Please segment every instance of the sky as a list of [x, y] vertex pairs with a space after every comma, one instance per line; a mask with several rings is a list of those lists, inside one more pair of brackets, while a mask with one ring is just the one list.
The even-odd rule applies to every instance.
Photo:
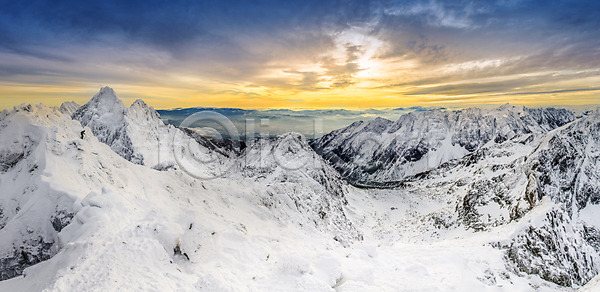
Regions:
[[530, 106], [600, 104], [600, 1], [361, 1], [351, 0], [329, 1], [320, 0], [286, 1], [184, 1], [14, 1], [0, 0], [0, 109], [23, 103], [40, 103], [54, 106], [71, 99], [83, 105], [103, 86], [111, 86], [127, 105], [139, 97], [157, 109], [196, 107], [230, 107], [246, 109], [343, 109], [390, 108], [414, 106], [433, 107], [452, 107], [489, 106], [507, 103]]

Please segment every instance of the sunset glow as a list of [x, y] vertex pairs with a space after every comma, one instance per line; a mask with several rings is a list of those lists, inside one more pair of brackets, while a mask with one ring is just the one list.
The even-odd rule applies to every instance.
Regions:
[[40, 103], [58, 105], [68, 98], [84, 104], [101, 86], [112, 86], [127, 103], [141, 97], [156, 108], [203, 106], [212, 107], [316, 109], [321, 108], [390, 108], [416, 105], [461, 107], [509, 103], [529, 106], [598, 104], [600, 95], [600, 43], [597, 12], [600, 8], [595, 2], [567, 2], [544, 4], [533, 1], [469, 2], [458, 4], [435, 1], [322, 3], [318, 1], [279, 5], [272, 3], [181, 3], [177, 6], [157, 3], [140, 7], [134, 18], [124, 12], [132, 9], [133, 5], [116, 2], [97, 3], [94, 9], [67, 2], [54, 5], [39, 3], [26, 9], [25, 4], [7, 3], [2, 5], [0, 27], [0, 106], [4, 108], [23, 103]]

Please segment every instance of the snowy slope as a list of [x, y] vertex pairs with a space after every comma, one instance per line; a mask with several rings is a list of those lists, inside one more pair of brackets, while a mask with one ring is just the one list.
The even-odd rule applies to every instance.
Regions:
[[[249, 178], [261, 184], [268, 195], [263, 203], [277, 213], [280, 205], [286, 205], [302, 214], [308, 224], [316, 226], [321, 231], [332, 231], [335, 235], [334, 239], [346, 246], [362, 238], [362, 236], [345, 214], [344, 206], [348, 204], [346, 196], [348, 185], [337, 172], [311, 149], [304, 137], [295, 133], [289, 133], [277, 139], [263, 140], [253, 144], [246, 148], [240, 161], [239, 175]], [[236, 177], [235, 170], [230, 177]]]
[[[566, 142], [577, 133], [589, 138], [572, 167], [582, 166], [574, 197], [593, 186], [595, 169], [597, 118], [581, 119], [530, 140], [527, 134], [504, 141], [480, 146], [460, 159], [450, 160], [426, 172], [408, 177], [394, 189], [359, 189], [351, 186], [311, 148], [303, 137], [294, 133], [244, 146], [194, 135], [192, 130], [161, 126], [156, 113], [139, 100], [128, 109], [106, 88], [71, 116], [43, 105], [19, 107], [0, 113], [0, 272], [5, 280], [0, 282], [0, 291], [383, 291], [571, 291], [596, 275], [598, 262], [593, 255], [593, 232], [589, 227], [596, 226], [594, 190], [575, 212], [564, 198], [554, 196], [553, 189], [566, 187], [563, 176], [551, 176], [546, 187], [542, 175], [557, 171], [537, 166], [554, 157], [572, 157], [573, 153], [563, 153], [554, 138]], [[127, 153], [139, 153], [145, 165], [133, 163]], [[123, 152], [123, 140], [126, 134], [132, 145]], [[196, 163], [207, 157], [218, 158], [213, 163]], [[148, 162], [155, 154], [157, 165]], [[114, 125], [117, 119], [126, 126]]]
[[[391, 244], [398, 242], [446, 242], [455, 238], [467, 238], [480, 234], [487, 244], [502, 252], [508, 269], [522, 277], [533, 275], [562, 286], [571, 287], [581, 286], [598, 274], [600, 261], [598, 254], [600, 243], [597, 214], [599, 210], [597, 201], [600, 163], [598, 159], [600, 119], [598, 115], [589, 115], [549, 132], [536, 142], [507, 141], [501, 144], [489, 144], [460, 159], [449, 161], [434, 169], [407, 178], [395, 188], [378, 190], [374, 189], [364, 190], [366, 194], [357, 198], [361, 204], [372, 205], [373, 210], [360, 214], [359, 219], [372, 227], [372, 236]], [[494, 271], [489, 276], [497, 281], [502, 278], [502, 271]], [[367, 239], [369, 233], [363, 230]]]
[[434, 110], [416, 114], [410, 113], [402, 116], [394, 122], [381, 118], [368, 122], [356, 122], [345, 128], [331, 132], [312, 143], [312, 147], [327, 160], [345, 177], [355, 185], [372, 186], [393, 185], [407, 177], [436, 167], [447, 161], [460, 158], [490, 143], [499, 144], [512, 139], [517, 139], [526, 135], [533, 135], [531, 139], [574, 120], [574, 115], [567, 110], [550, 108], [535, 109], [511, 106], [507, 104], [496, 109], [488, 110], [473, 108], [456, 111], [446, 111]]
[[[301, 277], [311, 266], [302, 253], [310, 250], [311, 240], [304, 240], [309, 233], [319, 241], [319, 231], [295, 226], [294, 222], [304, 222], [303, 218], [290, 212], [280, 218], [260, 203], [265, 199], [261, 186], [250, 181], [198, 181], [178, 170], [160, 171], [132, 164], [114, 153], [110, 148], [91, 135], [80, 139], [79, 133], [82, 128], [66, 116], [55, 112], [51, 115], [61, 122], [60, 127], [34, 124], [37, 133], [32, 133], [35, 156], [27, 156], [30, 160], [21, 160], [8, 174], [27, 175], [23, 185], [2, 184], [14, 190], [1, 206], [17, 213], [5, 213], [7, 223], [1, 231], [2, 237], [18, 243], [28, 234], [33, 238], [41, 237], [44, 241], [33, 241], [22, 249], [39, 249], [43, 242], [53, 245], [46, 258], [52, 258], [25, 271], [25, 276], [1, 284], [12, 288], [26, 291], [39, 290], [43, 288], [60, 291], [65, 289], [79, 291], [92, 288], [103, 290], [130, 289], [155, 290], [191, 290], [211, 287], [218, 290], [239, 290], [234, 287], [278, 285], [269, 281], [269, 274], [279, 274], [284, 281], [281, 285], [292, 285], [297, 281], [311, 290], [329, 286], [314, 276]], [[62, 211], [72, 217], [60, 231], [53, 228], [51, 218]], [[341, 246], [333, 239], [333, 235], [322, 238], [323, 246]], [[32, 195], [23, 196], [21, 191], [41, 185]], [[14, 245], [3, 240], [2, 253]], [[11, 198], [22, 204], [20, 209], [10, 205]], [[28, 163], [38, 163], [38, 167], [30, 173]], [[41, 107], [35, 114], [46, 115], [48, 109]], [[10, 118], [8, 129], [20, 118]], [[23, 124], [31, 122], [31, 117], [25, 115]], [[253, 267], [255, 274], [248, 274], [249, 269], [244, 267]], [[283, 227], [286, 231], [285, 236], [278, 235]], [[16, 136], [24, 131], [9, 132]]]
[[[198, 180], [176, 167], [161, 171], [131, 163], [124, 159], [91, 133], [81, 137], [82, 125], [55, 109], [39, 106], [28, 106], [23, 109], [5, 110], [2, 129], [4, 174], [1, 178], [3, 210], [0, 253], [4, 278], [13, 278], [0, 283], [0, 290], [22, 291], [55, 290], [122, 289], [174, 291], [203, 289], [228, 290], [270, 288], [279, 291], [288, 287], [300, 287], [313, 291], [329, 291], [337, 278], [326, 274], [315, 276], [307, 273], [327, 263], [312, 265], [312, 259], [329, 258], [327, 250], [349, 244], [359, 236], [345, 216], [339, 202], [345, 194], [329, 196], [327, 178], [320, 175], [326, 187], [314, 186], [312, 195], [325, 197], [312, 203], [293, 201], [302, 198], [302, 193], [276, 193], [287, 188], [299, 188], [303, 181], [286, 182], [272, 181], [270, 190], [254, 178]], [[274, 172], [285, 176], [285, 170], [269, 165]], [[328, 212], [325, 222], [314, 222], [323, 215], [317, 212]], [[32, 265], [21, 277], [13, 277]], [[320, 253], [315, 254], [314, 246], [319, 246]], [[97, 117], [102, 117], [107, 113], [97, 112]], [[304, 141], [303, 147], [313, 152]], [[275, 277], [281, 282], [271, 282]]]

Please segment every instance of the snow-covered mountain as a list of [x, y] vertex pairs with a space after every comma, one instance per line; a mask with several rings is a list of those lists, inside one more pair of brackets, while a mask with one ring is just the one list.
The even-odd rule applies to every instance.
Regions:
[[63, 113], [63, 114], [72, 115], [75, 111], [81, 107], [80, 105], [73, 101], [69, 101], [62, 103], [60, 107], [59, 106], [59, 111]]
[[[537, 120], [537, 124], [530, 122], [524, 123], [525, 127], [509, 132], [509, 139], [499, 141], [492, 135], [488, 135], [488, 142], [478, 146], [471, 152], [465, 151], [461, 157], [444, 162], [438, 160], [426, 171], [406, 176], [393, 184], [376, 184], [377, 188], [383, 186], [390, 189], [371, 190], [373, 196], [393, 201], [390, 197], [409, 198], [409, 205], [425, 205], [421, 208], [404, 210], [408, 213], [398, 221], [390, 220], [392, 226], [379, 231], [380, 236], [387, 237], [395, 232], [400, 233], [395, 237], [412, 236], [426, 240], [445, 238], [463, 230], [504, 235], [497, 239], [489, 235], [489, 244], [503, 251], [507, 264], [514, 272], [523, 276], [534, 274], [550, 282], [569, 287], [585, 284], [600, 271], [599, 260], [600, 240], [597, 215], [600, 190], [600, 146], [599, 141], [600, 111], [591, 112], [574, 121], [567, 123], [572, 116], [559, 110], [551, 109], [536, 109], [534, 113], [554, 112], [560, 115], [544, 114], [547, 118]], [[331, 136], [344, 136], [357, 137], [358, 127], [363, 131], [373, 131], [375, 125], [380, 125], [379, 136], [372, 135], [368, 139], [375, 140], [385, 135], [385, 129], [390, 129], [394, 123], [380, 119], [364, 125], [356, 124], [354, 130], [343, 129], [313, 144], [317, 149], [322, 141], [336, 141]], [[550, 122], [548, 116], [559, 117], [561, 122]], [[348, 139], [346, 143], [352, 143], [360, 138]], [[388, 216], [398, 212], [394, 209], [390, 211]], [[506, 106], [495, 111], [507, 111]], [[367, 142], [367, 152], [373, 150]], [[515, 113], [512, 107], [507, 116]], [[488, 132], [498, 135], [496, 129]]]
[[[572, 291], [589, 281], [593, 290], [599, 269], [600, 221], [597, 217], [599, 180], [600, 113], [595, 112], [576, 118], [564, 110], [503, 107], [491, 111], [472, 109], [454, 113], [436, 111], [426, 115], [438, 118], [437, 130], [423, 127], [420, 115], [403, 116], [400, 123], [379, 119], [369, 123], [356, 124], [322, 138], [333, 143], [343, 133], [370, 133], [363, 145], [383, 140], [400, 145], [406, 142], [388, 132], [437, 137], [443, 133], [445, 138], [428, 144], [427, 153], [439, 152], [455, 140], [455, 144], [422, 172], [405, 168], [392, 188], [357, 188], [351, 185], [298, 134], [290, 133], [274, 139], [265, 139], [244, 143], [204, 137], [194, 130], [164, 125], [155, 111], [140, 100], [126, 108], [110, 88], [104, 88], [84, 106], [47, 107], [42, 105], [24, 105], [0, 112], [0, 277], [0, 291], [147, 291], [532, 291]], [[364, 152], [346, 152], [346, 156], [358, 166], [379, 150]], [[367, 175], [383, 179], [397, 174], [376, 170]]]
[[[360, 235], [344, 213], [346, 184], [324, 161], [299, 169], [280, 168], [277, 164], [253, 161], [251, 151], [244, 157], [227, 157], [236, 163], [243, 160], [249, 163], [233, 165], [238, 169], [244, 166], [244, 172], [230, 173], [231, 178], [198, 179], [171, 161], [160, 161], [166, 168], [144, 166], [128, 161], [155, 134], [175, 151], [184, 144], [198, 139], [177, 128], [165, 127], [176, 137], [160, 136], [165, 131], [148, 128], [160, 117], [138, 100], [127, 110], [109, 88], [104, 88], [92, 100], [74, 113], [72, 118], [59, 110], [41, 105], [19, 107], [2, 112], [0, 128], [0, 155], [2, 162], [0, 206], [0, 272], [5, 282], [0, 282], [1, 291], [74, 290], [156, 289], [174, 291], [203, 289], [240, 290], [233, 287], [276, 287], [280, 290], [296, 282], [295, 278], [314, 268], [310, 261], [302, 256], [318, 244], [327, 258], [326, 248], [347, 246], [360, 239]], [[330, 276], [297, 278], [317, 290], [333, 286]], [[319, 159], [306, 142], [293, 139], [268, 142], [289, 147], [300, 147]], [[255, 271], [252, 279], [240, 276], [229, 267]], [[269, 274], [283, 274], [283, 283], [271, 283]], [[142, 144], [133, 137], [146, 137]], [[115, 121], [124, 122], [125, 127], [116, 126]], [[207, 149], [199, 142], [196, 147]], [[78, 119], [84, 120], [85, 129]]]
[[[104, 86], [90, 101], [73, 112], [72, 118], [80, 122], [83, 127], [89, 127], [92, 133], [102, 142], [110, 146], [113, 151], [131, 162], [138, 164], [152, 166], [156, 165], [159, 161], [158, 153], [160, 137], [168, 135], [166, 132], [172, 131], [172, 127], [165, 126], [159, 115], [153, 108], [149, 107], [141, 100], [137, 100], [128, 108], [117, 97], [113, 89]], [[73, 108], [71, 104], [64, 107]]]
[[346, 246], [362, 237], [345, 213], [344, 208], [348, 203], [346, 196], [348, 186], [341, 176], [318, 155], [311, 148], [303, 136], [293, 133], [289, 133], [284, 136], [276, 139], [263, 140], [248, 146], [241, 157], [239, 171], [231, 173], [234, 178], [238, 172], [241, 176], [250, 178], [258, 182], [265, 187], [265, 191], [268, 196], [263, 203], [269, 208], [276, 210], [283, 204], [303, 214], [309, 224], [314, 224], [319, 230], [335, 232], [334, 239]]
[[327, 160], [345, 177], [355, 185], [366, 186], [379, 186], [394, 185], [407, 177], [436, 167], [447, 161], [460, 158], [486, 145], [502, 143], [509, 140], [519, 139], [526, 135], [529, 140], [523, 139], [524, 144], [549, 131], [574, 120], [574, 115], [565, 109], [515, 107], [507, 104], [496, 109], [489, 110], [474, 108], [456, 111], [447, 111], [433, 110], [416, 114], [410, 113], [402, 116], [395, 122], [381, 118], [377, 118], [369, 122], [356, 122], [345, 128], [331, 132], [312, 143], [312, 147]]

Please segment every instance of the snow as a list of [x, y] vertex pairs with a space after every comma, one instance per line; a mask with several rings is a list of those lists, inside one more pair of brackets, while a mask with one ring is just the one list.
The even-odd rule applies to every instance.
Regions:
[[[548, 214], [561, 206], [546, 196], [530, 207], [523, 199], [532, 175], [525, 162], [537, 148], [533, 145], [510, 141], [486, 146], [457, 160], [451, 158], [466, 154], [463, 147], [434, 153], [436, 168], [421, 178], [415, 178], [394, 189], [361, 189], [349, 186], [328, 163], [313, 151], [304, 137], [294, 133], [250, 145], [237, 157], [234, 149], [163, 124], [157, 113], [140, 100], [126, 108], [110, 88], [103, 88], [92, 100], [72, 114], [40, 105], [18, 107], [0, 114], [0, 158], [3, 163], [0, 173], [0, 260], [23, 251], [29, 256], [41, 256], [41, 260], [16, 268], [25, 268], [23, 275], [0, 281], [0, 291], [293, 291], [574, 291], [533, 275], [524, 274], [507, 264], [506, 249], [497, 245], [508, 245], [529, 226], [544, 228]], [[199, 151], [218, 149], [216, 164], [188, 165], [203, 175], [215, 175], [209, 180], [199, 179], [173, 160], [188, 161], [195, 151], [180, 152], [187, 144]], [[475, 195], [471, 217], [460, 217], [458, 210], [471, 195]], [[589, 205], [579, 213], [579, 219], [592, 224], [596, 205]], [[511, 221], [512, 207], [523, 206], [524, 214]], [[380, 129], [395, 122], [378, 119], [373, 129]], [[450, 141], [446, 133], [438, 132], [444, 144]], [[483, 228], [476, 233], [469, 223]], [[574, 236], [574, 230], [570, 229], [563, 235]], [[365, 127], [366, 123], [358, 123], [351, 127]], [[43, 242], [51, 246], [40, 251]]]
[[483, 147], [503, 143], [508, 140], [519, 139], [524, 135], [535, 135], [534, 140], [544, 134], [575, 119], [572, 113], [563, 109], [517, 107], [507, 104], [495, 109], [487, 110], [476, 108], [454, 111], [433, 110], [415, 114], [411, 113], [403, 115], [395, 122], [383, 119], [376, 119], [367, 123], [357, 122], [343, 129], [334, 131], [316, 140], [312, 145], [318, 153], [322, 155], [334, 165], [338, 171], [356, 185], [374, 186], [397, 182], [418, 173], [433, 169], [450, 160], [462, 158], [467, 154]]
[[600, 205], [592, 205], [590, 204], [583, 209], [579, 212], [579, 216], [578, 218], [587, 225], [597, 227], [595, 228], [600, 228]]

